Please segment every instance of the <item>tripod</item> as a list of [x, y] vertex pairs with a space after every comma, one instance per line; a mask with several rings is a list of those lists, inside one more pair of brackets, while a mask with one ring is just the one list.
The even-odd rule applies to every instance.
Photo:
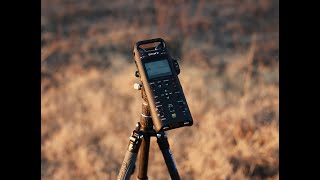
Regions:
[[135, 89], [141, 90], [141, 94], [143, 102], [142, 103], [142, 110], [141, 115], [140, 122], [137, 123], [136, 128], [132, 133], [130, 138], [128, 147], [117, 179], [120, 180], [129, 180], [131, 175], [132, 175], [135, 168], [135, 163], [139, 149], [140, 148], [139, 164], [139, 168], [138, 175], [137, 179], [142, 180], [148, 180], [147, 172], [148, 166], [148, 161], [150, 142], [150, 137], [154, 136], [157, 138], [157, 142], [164, 158], [167, 167], [172, 180], [181, 180], [179, 175], [172, 156], [169, 146], [166, 133], [162, 131], [157, 133], [153, 128], [153, 124], [150, 112], [150, 109], [145, 91], [143, 87], [139, 84], [135, 84]]

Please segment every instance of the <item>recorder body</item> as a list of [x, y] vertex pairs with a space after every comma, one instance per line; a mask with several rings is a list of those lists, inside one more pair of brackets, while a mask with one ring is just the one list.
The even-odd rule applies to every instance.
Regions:
[[[190, 126], [194, 123], [182, 88], [178, 76], [180, 71], [179, 66], [176, 61], [173, 60], [169, 54], [163, 39], [157, 38], [158, 39], [153, 39], [137, 42], [134, 48], [133, 54], [135, 63], [138, 69], [139, 76], [147, 96], [148, 101], [154, 126], [156, 131], [164, 131], [185, 126]], [[155, 47], [142, 48], [141, 45], [152, 44], [154, 43], [160, 43]]]

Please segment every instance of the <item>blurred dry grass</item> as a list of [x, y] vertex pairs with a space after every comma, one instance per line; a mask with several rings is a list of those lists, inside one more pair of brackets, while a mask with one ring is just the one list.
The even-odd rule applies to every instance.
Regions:
[[[258, 0], [230, 1], [149, 1], [143, 0], [138, 3], [134, 0], [107, 2], [100, 0], [92, 1], [76, 0], [43, 0], [42, 4], [41, 27], [41, 71], [42, 75], [41, 96], [42, 100], [41, 116], [42, 120], [41, 155], [41, 175], [43, 179], [116, 179], [127, 145], [129, 136], [139, 118], [141, 103], [140, 93], [133, 89], [135, 67], [132, 58], [132, 46], [137, 41], [160, 36], [167, 41], [172, 55], [178, 59], [181, 67], [180, 79], [189, 105], [194, 118], [194, 126], [181, 128], [168, 132], [170, 146], [182, 179], [279, 179], [279, 108], [278, 17], [278, 1]], [[150, 179], [169, 179], [169, 175], [155, 140], [151, 141], [148, 175]], [[136, 178], [136, 171], [132, 178]]]

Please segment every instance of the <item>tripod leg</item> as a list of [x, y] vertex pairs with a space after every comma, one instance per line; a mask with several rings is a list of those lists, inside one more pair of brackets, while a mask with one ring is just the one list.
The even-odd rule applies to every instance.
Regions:
[[163, 132], [157, 134], [157, 142], [164, 158], [165, 162], [172, 180], [180, 180], [180, 177], [173, 159], [172, 154], [170, 150], [169, 144], [165, 133]]
[[142, 99], [143, 99], [141, 116], [140, 120], [141, 126], [141, 130], [145, 132], [144, 137], [142, 141], [141, 146], [139, 158], [139, 169], [137, 179], [142, 180], [148, 180], [147, 172], [148, 170], [148, 162], [150, 143], [150, 135], [149, 131], [153, 130], [153, 125], [151, 117], [150, 108], [148, 104], [147, 98], [143, 86], [141, 90]]
[[138, 151], [140, 146], [142, 137], [143, 137], [137, 130], [133, 131], [132, 135], [130, 138], [130, 139], [127, 151], [124, 158], [117, 180], [129, 180], [131, 175], [132, 175], [134, 169]]
[[150, 140], [150, 136], [146, 135], [142, 140], [140, 151], [139, 162], [139, 168], [138, 175], [137, 179], [142, 180], [148, 180], [147, 172], [148, 170], [148, 158], [149, 154]]
[[117, 180], [129, 180], [134, 168], [137, 155], [137, 153], [133, 153], [129, 151], [127, 151], [127, 152], [124, 159], [118, 176]]

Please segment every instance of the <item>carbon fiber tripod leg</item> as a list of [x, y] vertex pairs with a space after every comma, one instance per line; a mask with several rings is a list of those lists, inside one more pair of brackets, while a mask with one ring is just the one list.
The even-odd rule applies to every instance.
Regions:
[[157, 134], [157, 142], [164, 158], [165, 162], [172, 180], [180, 180], [180, 177], [173, 159], [172, 154], [170, 150], [170, 149], [166, 134], [163, 132]]
[[137, 156], [138, 152], [143, 136], [140, 131], [134, 130], [130, 138], [128, 148], [119, 173], [118, 176], [117, 180], [129, 180], [132, 174], [134, 169]]

